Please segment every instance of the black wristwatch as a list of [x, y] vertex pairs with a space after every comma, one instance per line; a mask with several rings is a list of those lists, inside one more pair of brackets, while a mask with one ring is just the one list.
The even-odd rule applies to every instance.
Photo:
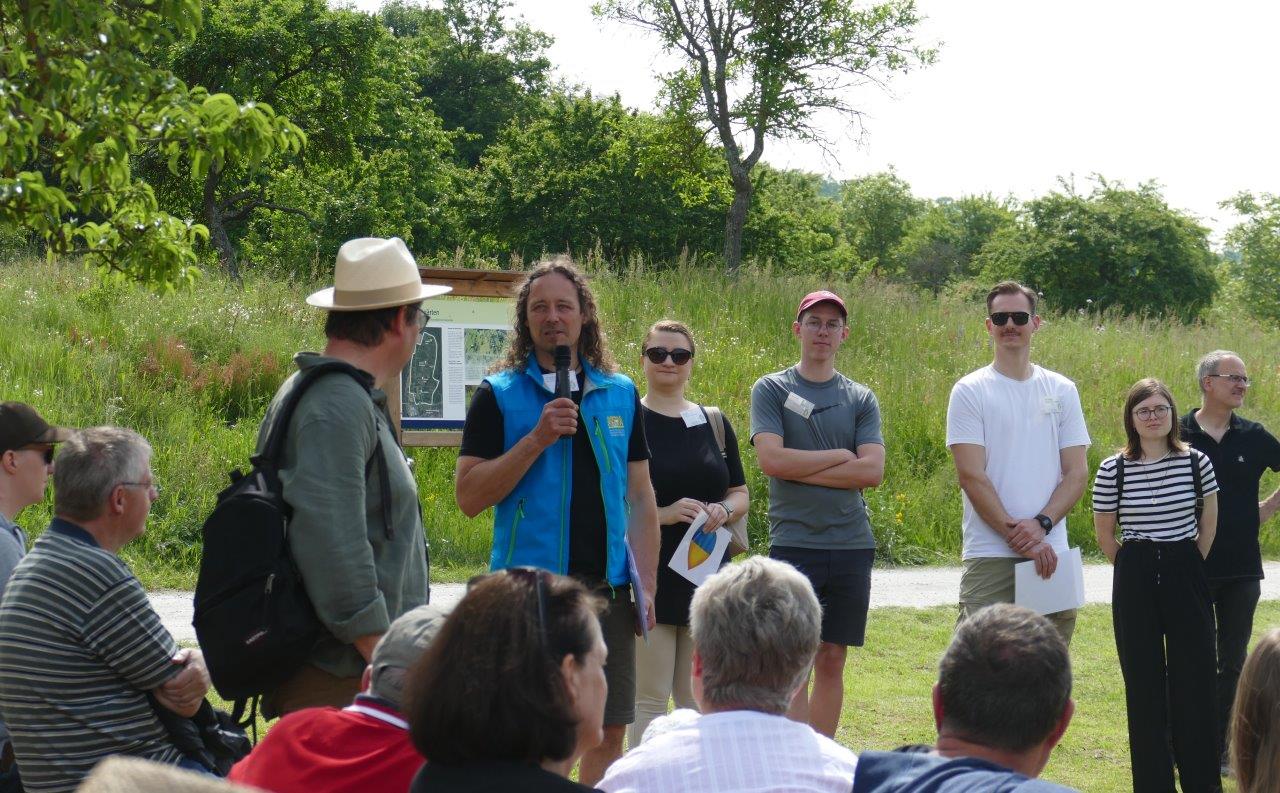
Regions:
[[1043, 514], [1037, 514], [1034, 519], [1039, 523], [1047, 535], [1052, 529], [1055, 523], [1049, 517]]

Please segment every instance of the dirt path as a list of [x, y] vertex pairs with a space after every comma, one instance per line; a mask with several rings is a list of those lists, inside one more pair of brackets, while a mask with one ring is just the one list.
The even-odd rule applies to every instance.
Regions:
[[[955, 604], [958, 591], [961, 569], [957, 567], [928, 567], [924, 568], [878, 568], [873, 571], [871, 601], [872, 608], [893, 606], [926, 607]], [[150, 593], [150, 599], [166, 626], [178, 641], [195, 641], [195, 634], [191, 625], [192, 593], [179, 590], [162, 590]], [[1086, 600], [1090, 603], [1109, 603], [1111, 596], [1111, 569], [1110, 565], [1085, 565]], [[1280, 600], [1280, 562], [1268, 562], [1263, 564], [1266, 576], [1262, 583], [1262, 599]], [[462, 597], [463, 584], [434, 584], [432, 588], [432, 601], [450, 606]]]

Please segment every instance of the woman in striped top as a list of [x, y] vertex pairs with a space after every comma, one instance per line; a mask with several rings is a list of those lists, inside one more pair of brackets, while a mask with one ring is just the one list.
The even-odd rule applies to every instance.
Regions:
[[[1148, 377], [1132, 386], [1125, 403], [1124, 423], [1127, 441], [1121, 452], [1103, 461], [1095, 477], [1093, 500], [1095, 528], [1099, 546], [1113, 563], [1113, 626], [1125, 687], [1134, 792], [1174, 790], [1173, 761], [1177, 764], [1183, 792], [1220, 791], [1215, 720], [1205, 716], [1216, 712], [1214, 620], [1203, 560], [1211, 546], [1217, 521], [1216, 482], [1208, 457], [1180, 441], [1175, 403], [1165, 384]], [[1169, 726], [1172, 730], [1173, 759], [1169, 751]]]

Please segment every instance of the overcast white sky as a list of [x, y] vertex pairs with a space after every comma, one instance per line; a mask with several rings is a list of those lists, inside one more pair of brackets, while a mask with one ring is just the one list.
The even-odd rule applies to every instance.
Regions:
[[[826, 158], [818, 148], [769, 141], [764, 158], [776, 166], [802, 168], [842, 179], [894, 167], [920, 197], [990, 193], [1030, 198], [1055, 188], [1058, 177], [1074, 175], [1081, 188], [1093, 172], [1131, 185], [1157, 179], [1171, 205], [1191, 212], [1221, 232], [1235, 219], [1216, 204], [1240, 190], [1280, 193], [1278, 73], [1276, 32], [1280, 30], [1280, 4], [1262, 0], [1219, 0], [1214, 3], [1135, 0], [916, 0], [927, 18], [919, 40], [943, 42], [935, 66], [894, 80], [892, 97], [869, 87], [857, 100], [869, 115], [861, 144], [838, 122], [828, 123], [837, 159]], [[548, 53], [558, 75], [591, 88], [598, 95], [618, 93], [627, 106], [653, 109], [657, 87], [652, 74], [667, 66], [655, 42], [640, 31], [593, 19], [590, 0], [514, 0], [513, 11], [557, 40]], [[376, 9], [381, 0], [358, 0], [359, 8]]]

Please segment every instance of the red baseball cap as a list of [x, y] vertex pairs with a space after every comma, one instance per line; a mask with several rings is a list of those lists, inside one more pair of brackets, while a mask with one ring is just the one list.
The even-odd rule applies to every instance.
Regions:
[[839, 309], [842, 315], [847, 319], [847, 310], [844, 302], [839, 296], [832, 292], [825, 290], [819, 290], [808, 294], [802, 299], [796, 313], [797, 322], [804, 312], [815, 305], [824, 302], [830, 302], [836, 305]]

